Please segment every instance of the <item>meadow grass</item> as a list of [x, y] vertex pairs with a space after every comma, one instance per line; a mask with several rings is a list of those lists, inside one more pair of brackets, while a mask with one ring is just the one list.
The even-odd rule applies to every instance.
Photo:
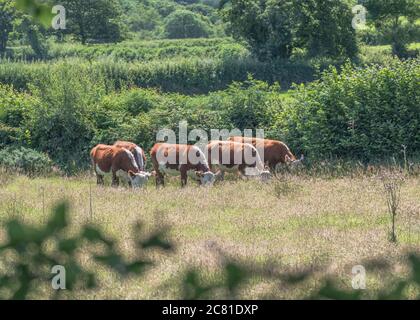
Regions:
[[[71, 204], [71, 218], [74, 229], [86, 223], [94, 223], [113, 236], [123, 241], [123, 249], [130, 252], [131, 245], [132, 227], [136, 221], [142, 221], [147, 229], [165, 225], [170, 227], [169, 237], [177, 247], [175, 253], [170, 255], [155, 254], [157, 265], [143, 278], [121, 281], [118, 277], [102, 268], [97, 268], [101, 286], [93, 291], [64, 293], [64, 298], [117, 298], [122, 299], [137, 298], [146, 299], [181, 298], [180, 273], [187, 268], [195, 267], [210, 279], [218, 273], [212, 273], [221, 263], [220, 251], [231, 257], [257, 264], [272, 264], [283, 270], [299, 270], [310, 267], [317, 272], [304, 285], [289, 287], [256, 278], [242, 289], [241, 297], [250, 299], [263, 298], [306, 298], [316, 287], [321, 277], [330, 276], [339, 281], [345, 289], [351, 290], [352, 266], [366, 263], [367, 273], [367, 296], [377, 292], [386, 281], [402, 277], [407, 271], [403, 257], [409, 250], [420, 250], [420, 179], [413, 177], [407, 178], [402, 188], [402, 199], [397, 226], [398, 244], [388, 242], [389, 218], [381, 182], [375, 177], [360, 176], [326, 179], [285, 175], [266, 184], [255, 181], [239, 181], [229, 180], [210, 188], [203, 188], [190, 181], [187, 188], [180, 189], [178, 179], [171, 180], [167, 187], [157, 190], [151, 180], [146, 189], [134, 191], [123, 188], [97, 187], [94, 178], [88, 175], [71, 178], [56, 177], [31, 179], [24, 176], [15, 176], [10, 179], [4, 179], [0, 189], [0, 224], [14, 217], [35, 225], [43, 223], [48, 219], [52, 206], [62, 199], [68, 199]], [[368, 267], [367, 260], [384, 258], [386, 263], [394, 266], [391, 272], [385, 272]], [[288, 188], [281, 188], [278, 184], [287, 184]], [[0, 234], [0, 240], [4, 240], [5, 234]]]

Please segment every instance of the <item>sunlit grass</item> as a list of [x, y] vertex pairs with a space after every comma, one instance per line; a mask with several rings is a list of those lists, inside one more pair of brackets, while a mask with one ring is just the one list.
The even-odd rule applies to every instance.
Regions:
[[[209, 188], [201, 188], [191, 181], [186, 189], [180, 189], [178, 179], [172, 179], [166, 188], [156, 189], [152, 180], [146, 190], [133, 191], [122, 188], [96, 187], [94, 177], [84, 176], [72, 178], [42, 178], [30, 179], [21, 175], [4, 183], [0, 189], [0, 222], [15, 216], [35, 225], [45, 222], [53, 205], [62, 198], [69, 199], [71, 203], [71, 218], [75, 227], [87, 222], [93, 222], [112, 235], [121, 239], [129, 246], [132, 224], [140, 219], [146, 226], [167, 225], [171, 228], [169, 235], [176, 245], [176, 254], [169, 256], [157, 256], [158, 264], [145, 278], [121, 283], [118, 278], [103, 269], [97, 271], [101, 281], [101, 289], [78, 296], [67, 296], [79, 298], [179, 298], [179, 272], [192, 265], [203, 271], [215, 269], [220, 258], [210, 247], [215, 246], [228, 255], [258, 263], [272, 262], [286, 269], [302, 268], [306, 266], [321, 266], [320, 275], [329, 275], [351, 285], [351, 267], [372, 258], [381, 257], [392, 263], [402, 263], [402, 257], [409, 249], [420, 249], [420, 235], [419, 203], [420, 185], [418, 178], [408, 178], [403, 187], [401, 212], [398, 218], [398, 244], [392, 244], [387, 240], [389, 220], [381, 183], [374, 178], [362, 177], [329, 179], [288, 177], [292, 191], [278, 196], [274, 188], [281, 180], [265, 184], [255, 181], [228, 181]], [[307, 296], [313, 287], [272, 288], [270, 283], [253, 280], [250, 287], [243, 291], [243, 297], [252, 299], [265, 297], [296, 298]], [[383, 285], [384, 279], [401, 276], [403, 268], [400, 273], [379, 275], [374, 269], [367, 280], [368, 289], [376, 291]]]

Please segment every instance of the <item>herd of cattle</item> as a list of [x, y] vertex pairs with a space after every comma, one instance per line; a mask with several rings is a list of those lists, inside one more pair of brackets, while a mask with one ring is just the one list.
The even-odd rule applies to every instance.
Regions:
[[243, 176], [258, 176], [264, 181], [271, 177], [270, 171], [275, 170], [278, 164], [290, 164], [295, 165], [303, 162], [303, 155], [298, 161], [286, 144], [280, 141], [255, 138], [239, 137], [230, 137], [228, 141], [211, 141], [206, 147], [207, 155], [197, 146], [180, 144], [157, 143], [152, 147], [150, 154], [154, 171], [146, 173], [146, 157], [142, 148], [132, 142], [118, 141], [113, 145], [100, 144], [93, 148], [90, 154], [94, 171], [96, 175], [98, 184], [103, 184], [105, 175], [112, 174], [112, 186], [119, 186], [119, 178], [126, 181], [134, 188], [145, 186], [151, 176], [156, 176], [156, 186], [164, 185], [164, 176], [169, 175], [180, 175], [182, 187], [186, 185], [188, 177], [198, 181], [202, 185], [212, 185], [219, 177], [222, 181], [226, 172], [239, 174]]

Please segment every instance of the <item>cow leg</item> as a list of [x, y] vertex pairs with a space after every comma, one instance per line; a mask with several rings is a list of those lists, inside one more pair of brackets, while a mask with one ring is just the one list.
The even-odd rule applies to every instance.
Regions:
[[278, 162], [269, 162], [268, 164], [271, 172], [275, 172], [273, 173], [277, 172], [277, 168]]
[[102, 175], [96, 174], [97, 180], [97, 185], [104, 185], [104, 177]]
[[181, 187], [185, 187], [187, 184], [187, 171], [182, 169], [181, 170]]
[[112, 174], [112, 186], [114, 187], [118, 187], [119, 185], [119, 180], [116, 174], [116, 171], [113, 171]]
[[156, 170], [155, 169], [156, 173], [156, 179], [155, 177], [156, 183], [156, 187], [163, 186], [164, 188], [165, 183], [163, 174], [160, 171]]
[[224, 181], [225, 179], [225, 171], [221, 170], [220, 173], [220, 181]]

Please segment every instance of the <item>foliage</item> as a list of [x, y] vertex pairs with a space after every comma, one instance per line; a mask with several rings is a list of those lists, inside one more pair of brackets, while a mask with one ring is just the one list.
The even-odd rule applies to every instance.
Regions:
[[66, 8], [66, 24], [68, 27], [67, 32], [73, 34], [84, 44], [88, 42], [117, 42], [122, 40], [123, 36], [123, 25], [121, 19], [122, 14], [120, 5], [117, 0], [64, 0], [60, 3]]
[[419, 87], [420, 67], [418, 59], [404, 62], [394, 59], [387, 67], [371, 66], [364, 69], [354, 68], [347, 64], [340, 72], [334, 68], [327, 72], [323, 73], [321, 80], [305, 86], [298, 86], [295, 97], [295, 101], [288, 106], [279, 118], [279, 129], [283, 134], [283, 138], [290, 142], [293, 149], [303, 150], [314, 158], [327, 158], [331, 156], [367, 160], [386, 158], [400, 154], [402, 144], [407, 147], [407, 154], [415, 154], [420, 148], [420, 104]]
[[34, 150], [22, 147], [18, 148], [14, 147], [9, 147], [0, 150], [0, 166], [10, 171], [15, 171], [26, 174], [30, 176], [41, 175], [46, 175], [52, 171], [52, 162], [47, 155], [38, 152]]
[[210, 31], [209, 24], [199, 15], [187, 10], [177, 10], [172, 13], [167, 17], [165, 19], [164, 24], [165, 36], [170, 39], [193, 38], [209, 37]]
[[[322, 74], [321, 80], [308, 85], [299, 86], [286, 101], [277, 84], [273, 85], [249, 77], [243, 82], [234, 82], [226, 90], [191, 96], [174, 93], [164, 93], [157, 89], [126, 88], [131, 84], [153, 84], [154, 79], [149, 80], [134, 73], [136, 65], [131, 65], [131, 69], [120, 63], [79, 64], [75, 65], [63, 62], [48, 66], [47, 72], [36, 71], [36, 76], [30, 76], [28, 87], [35, 97], [17, 93], [9, 87], [3, 87], [0, 97], [5, 103], [0, 115], [1, 133], [5, 138], [3, 144], [24, 145], [46, 153], [68, 173], [83, 170], [89, 165], [88, 156], [90, 148], [99, 143], [112, 143], [118, 139], [131, 140], [140, 144], [147, 150], [154, 144], [156, 134], [162, 127], [177, 130], [180, 121], [187, 121], [190, 128], [213, 129], [264, 129], [267, 137], [279, 139], [287, 142], [296, 153], [304, 153], [313, 159], [346, 158], [372, 161], [400, 154], [402, 144], [407, 146], [407, 155], [416, 155], [420, 146], [418, 81], [419, 75], [418, 60], [405, 61], [392, 60], [387, 67], [371, 66], [363, 70], [347, 64], [340, 72], [333, 68]], [[174, 68], [167, 71], [173, 74], [165, 80], [166, 74], [161, 74], [162, 80], [179, 82], [183, 81], [182, 75], [178, 78]], [[196, 78], [189, 77], [189, 84], [201, 83], [209, 87], [201, 73], [197, 73]], [[110, 76], [118, 78], [110, 80]]]
[[[224, 18], [229, 24], [229, 30], [232, 35], [243, 38], [247, 41], [255, 54], [262, 59], [267, 58], [289, 58], [292, 53], [293, 32], [295, 25], [295, 20], [293, 15], [294, 9], [292, 1], [261, 1], [257, 2], [252, 0], [233, 0], [224, 12]], [[223, 5], [228, 1], [223, 1]]]
[[13, 0], [0, 0], [0, 55], [3, 55], [5, 52], [7, 43], [9, 38], [9, 34], [12, 30], [15, 11], [14, 2]]
[[[44, 77], [46, 73], [59, 71], [64, 65], [72, 64], [73, 68], [83, 72], [87, 69], [99, 79], [118, 89], [128, 85], [146, 88], [158, 88], [166, 92], [177, 92], [185, 94], [200, 94], [223, 89], [234, 81], [245, 81], [250, 73], [256, 79], [263, 80], [270, 83], [279, 82], [283, 89], [290, 88], [293, 83], [308, 82], [314, 80], [317, 70], [326, 68], [324, 63], [320, 64], [302, 61], [290, 62], [282, 60], [269, 63], [258, 61], [252, 58], [242, 58], [242, 52], [234, 48], [230, 49], [226, 47], [225, 51], [220, 52], [220, 55], [228, 55], [219, 58], [175, 57], [169, 59], [153, 60], [145, 62], [139, 61], [132, 62], [116, 61], [109, 59], [100, 59], [91, 62], [81, 59], [67, 59], [50, 63], [36, 62], [32, 63], [12, 62], [0, 64], [0, 82], [13, 85], [17, 90], [27, 90], [30, 83]], [[168, 48], [161, 51], [163, 55], [169, 54], [172, 49]], [[230, 59], [229, 54], [237, 51], [236, 57]]]
[[415, 26], [416, 19], [420, 18], [420, 7], [417, 0], [391, 0], [387, 1], [373, 0], [366, 0], [364, 3], [369, 13], [376, 28], [386, 36], [392, 45], [393, 53], [399, 57], [403, 57], [407, 55], [407, 45], [410, 39], [410, 33], [419, 28]]
[[260, 1], [244, 0], [227, 0], [220, 3], [224, 7], [223, 14], [225, 21], [229, 23], [229, 30], [235, 37], [245, 39], [259, 59], [290, 58], [295, 49], [306, 49], [311, 56], [354, 57], [357, 52], [357, 47], [355, 33], [351, 26], [352, 15], [350, 7], [346, 1], [331, 1], [327, 0], [317, 1], [313, 0], [295, 1], [264, 0]]
[[[48, 222], [38, 227], [26, 224], [16, 219], [6, 222], [5, 227], [7, 239], [0, 247], [0, 256], [2, 256], [2, 266], [0, 270], [0, 299], [25, 299], [29, 298], [38, 291], [38, 287], [48, 287], [52, 282], [51, 268], [55, 266], [63, 266], [65, 270], [65, 288], [70, 291], [92, 289], [99, 285], [94, 270], [83, 265], [78, 258], [81, 253], [88, 254], [96, 264], [104, 266], [124, 278], [133, 275], [141, 275], [154, 264], [146, 254], [157, 249], [170, 252], [172, 246], [165, 238], [165, 229], [152, 231], [146, 235], [138, 223], [133, 230], [135, 242], [138, 252], [137, 256], [128, 259], [118, 250], [119, 242], [105, 235], [98, 227], [90, 225], [84, 225], [76, 232], [69, 234], [70, 219], [68, 211], [69, 204], [64, 202], [56, 206]], [[47, 291], [50, 297], [57, 298], [61, 291], [50, 288]]]
[[303, 46], [307, 49], [310, 56], [348, 57], [353, 57], [357, 54], [358, 50], [355, 32], [352, 27], [352, 23], [353, 15], [348, 4], [344, 1], [304, 0], [299, 2], [298, 9], [298, 15], [301, 20], [301, 24], [297, 32], [298, 41], [303, 41]]
[[88, 160], [90, 142], [94, 133], [94, 128], [92, 124], [92, 114], [91, 109], [94, 105], [106, 91], [105, 83], [100, 79], [95, 78], [95, 74], [89, 74], [87, 70], [74, 69], [72, 65], [63, 63], [62, 67], [45, 74], [43, 78], [37, 79], [30, 85], [31, 92], [41, 99], [41, 105], [29, 115], [28, 126], [31, 136], [32, 144], [38, 149], [48, 154], [69, 173], [80, 171], [80, 164]]
[[39, 100], [29, 95], [16, 92], [12, 87], [4, 85], [0, 85], [0, 148], [10, 144], [19, 145], [30, 145], [30, 133], [27, 131], [26, 122], [30, 113], [39, 105]]

